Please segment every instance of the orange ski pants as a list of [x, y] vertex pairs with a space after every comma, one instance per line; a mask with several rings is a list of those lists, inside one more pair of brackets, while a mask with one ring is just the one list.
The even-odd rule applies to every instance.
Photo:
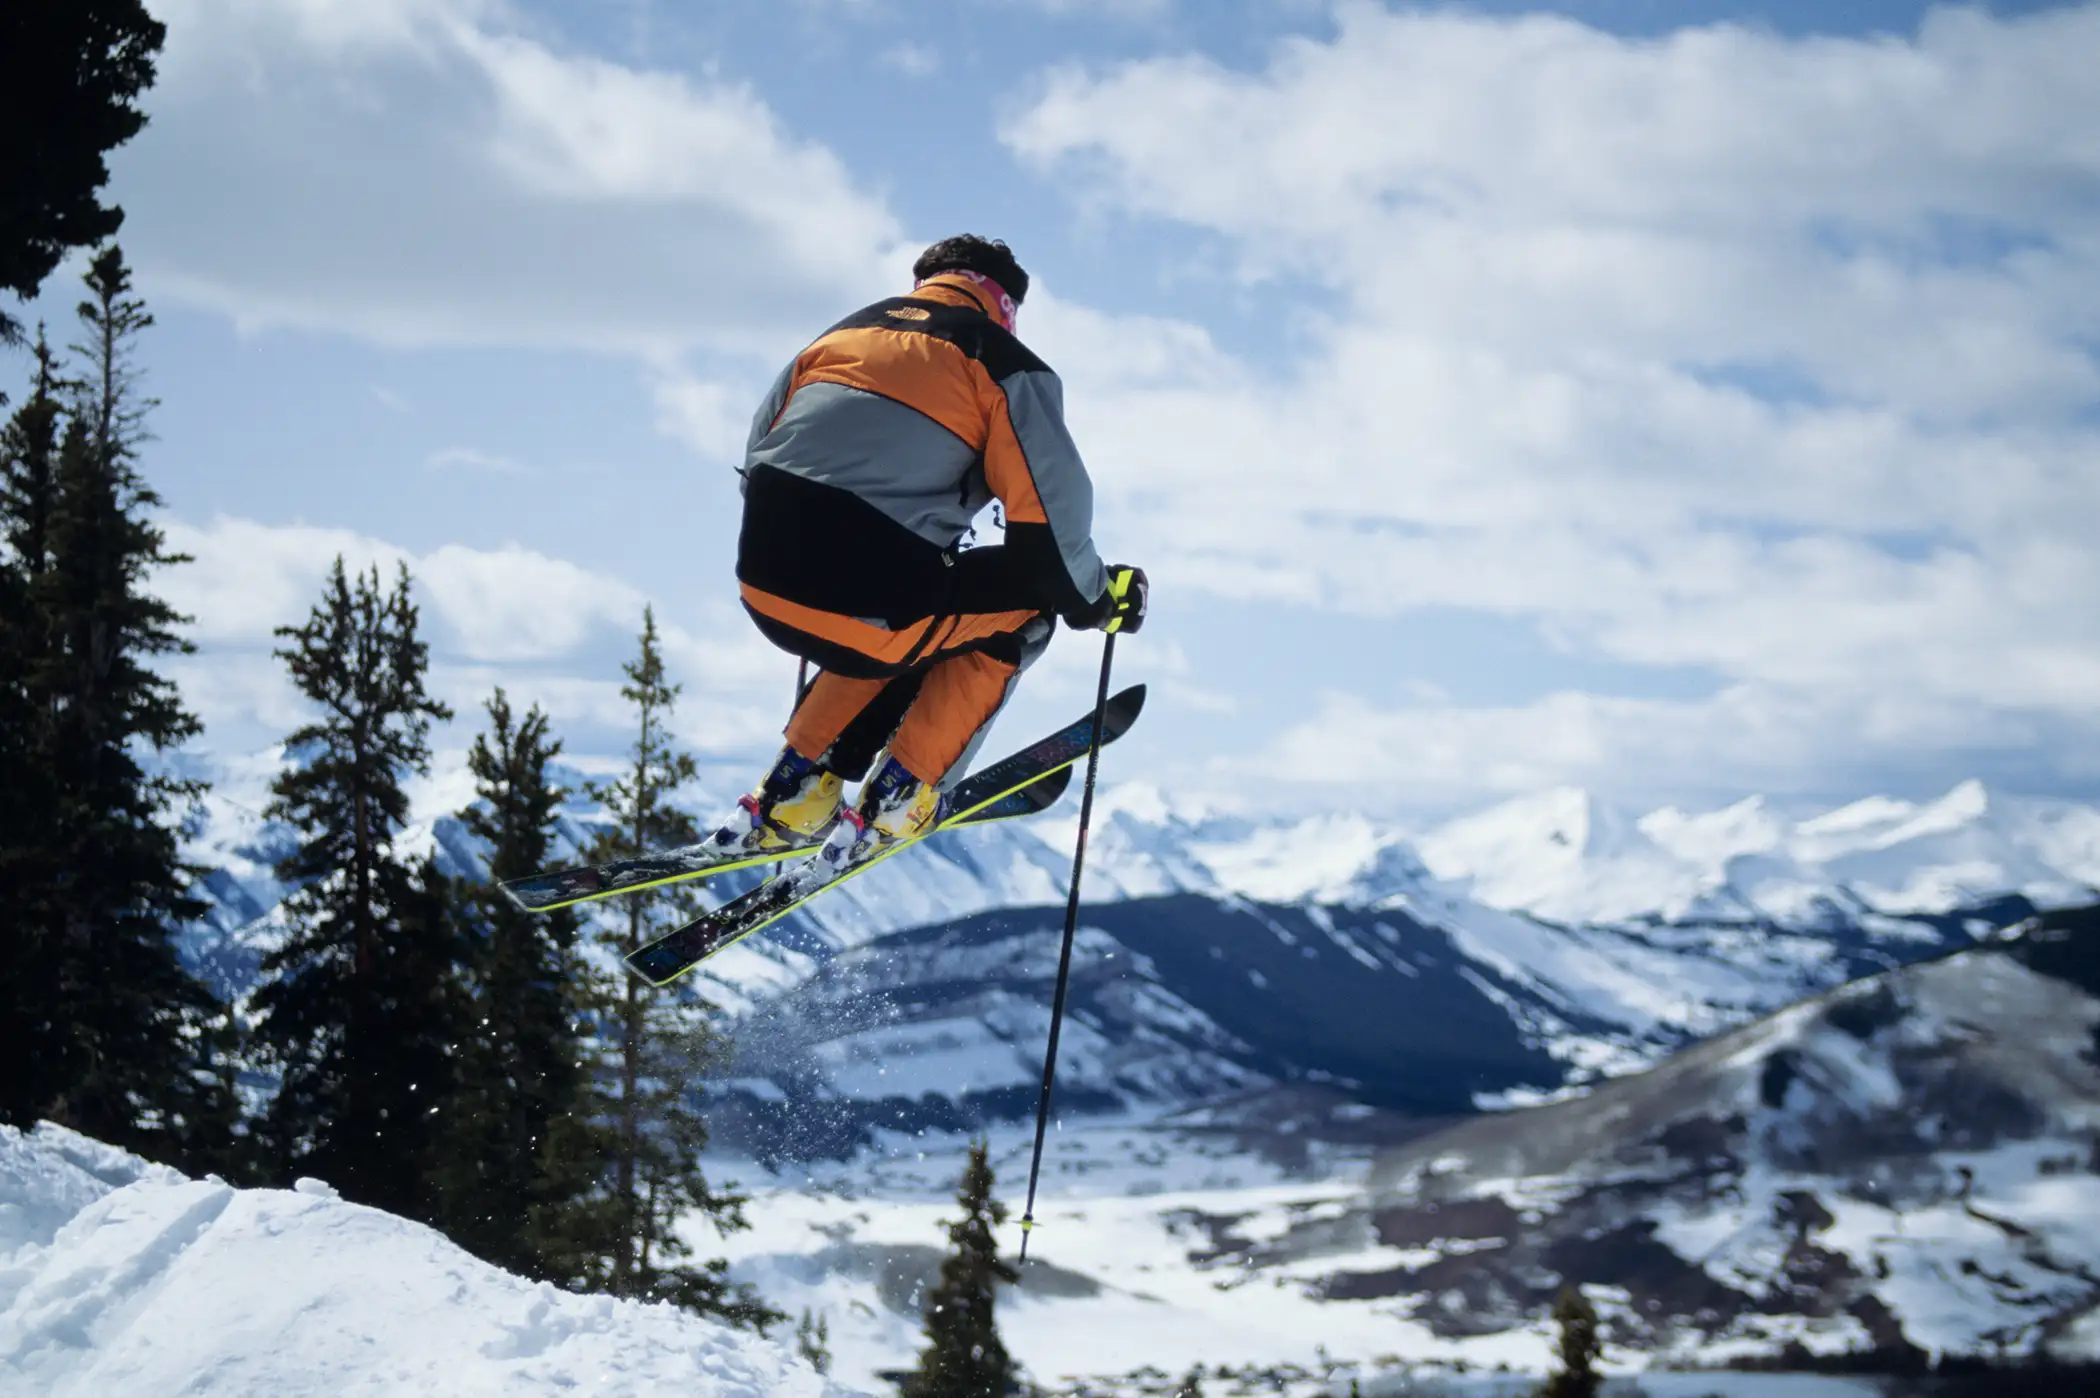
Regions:
[[886, 739], [889, 753], [918, 779], [945, 787], [959, 779], [1020, 673], [1048, 641], [1051, 625], [1045, 614], [1031, 609], [936, 616], [901, 631], [801, 606], [745, 584], [743, 601], [776, 639], [788, 629], [824, 643], [815, 649], [821, 666], [827, 653], [850, 652], [856, 675], [820, 667], [786, 727], [786, 742], [805, 758], [823, 763], [849, 780], [858, 780]]

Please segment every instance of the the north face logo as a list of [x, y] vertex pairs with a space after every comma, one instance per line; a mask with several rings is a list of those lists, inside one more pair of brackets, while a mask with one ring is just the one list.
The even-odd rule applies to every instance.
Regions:
[[931, 312], [925, 308], [917, 307], [899, 307], [888, 310], [886, 314], [893, 318], [904, 320], [925, 320], [930, 318]]

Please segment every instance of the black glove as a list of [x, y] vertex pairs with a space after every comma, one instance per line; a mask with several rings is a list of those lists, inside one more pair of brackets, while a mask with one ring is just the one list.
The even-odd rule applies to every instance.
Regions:
[[1137, 632], [1141, 627], [1147, 611], [1149, 590], [1146, 576], [1142, 569], [1125, 565], [1113, 565], [1108, 568], [1109, 581], [1108, 588], [1085, 617], [1067, 619], [1076, 627], [1128, 634]]

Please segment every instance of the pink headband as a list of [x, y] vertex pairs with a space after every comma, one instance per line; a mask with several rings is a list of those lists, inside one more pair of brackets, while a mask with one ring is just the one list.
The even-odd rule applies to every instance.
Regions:
[[1009, 333], [1013, 333], [1019, 305], [994, 280], [977, 272], [961, 269], [951, 269], [917, 281], [914, 289], [948, 277], [960, 277], [989, 292], [993, 305], [991, 312], [993, 318]]

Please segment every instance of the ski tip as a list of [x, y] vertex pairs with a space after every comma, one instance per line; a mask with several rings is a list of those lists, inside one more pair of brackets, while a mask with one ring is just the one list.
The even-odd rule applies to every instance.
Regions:
[[515, 906], [526, 912], [539, 912], [548, 910], [562, 901], [559, 894], [550, 892], [543, 880], [529, 878], [499, 884], [500, 889]]
[[693, 963], [681, 959], [672, 951], [658, 944], [652, 944], [627, 954], [623, 959], [630, 971], [651, 986], [660, 988], [669, 984]]
[[1108, 707], [1112, 715], [1111, 724], [1118, 733], [1129, 727], [1135, 720], [1143, 709], [1147, 694], [1147, 687], [1143, 682], [1126, 688], [1110, 698]]
[[604, 891], [594, 869], [586, 867], [518, 878], [498, 884], [501, 891], [521, 910], [535, 913], [549, 911], [598, 895]]

